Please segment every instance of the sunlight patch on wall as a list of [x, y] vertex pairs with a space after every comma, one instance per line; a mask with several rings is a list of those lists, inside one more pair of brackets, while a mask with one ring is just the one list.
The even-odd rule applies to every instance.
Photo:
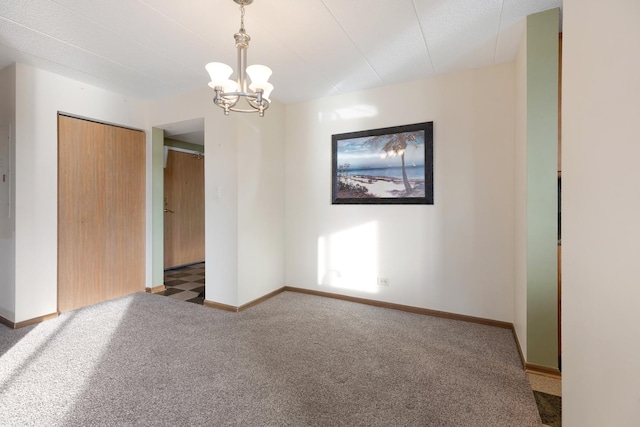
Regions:
[[378, 108], [372, 105], [365, 105], [361, 104], [345, 108], [341, 108], [328, 112], [319, 111], [318, 116], [319, 122], [324, 122], [340, 120], [345, 120], [369, 117], [378, 116]]
[[342, 231], [319, 237], [318, 242], [318, 285], [374, 293], [378, 292], [377, 278], [378, 272], [378, 223], [374, 221]]

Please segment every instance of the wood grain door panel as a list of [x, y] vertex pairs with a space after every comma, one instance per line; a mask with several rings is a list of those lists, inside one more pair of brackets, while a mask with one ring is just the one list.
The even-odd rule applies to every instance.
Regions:
[[59, 135], [58, 232], [58, 311], [65, 311], [103, 301], [105, 297], [103, 282], [104, 259], [93, 254], [104, 252], [105, 228], [105, 217], [101, 213], [105, 208], [104, 192], [97, 190], [104, 186], [104, 169], [103, 130], [85, 121], [74, 122], [70, 118], [59, 116]]
[[204, 160], [188, 153], [169, 150], [164, 175], [164, 181], [166, 209], [170, 212], [164, 213], [164, 269], [203, 261], [205, 256], [204, 219]]
[[107, 132], [108, 147], [107, 154], [109, 164], [118, 166], [108, 168], [106, 172], [107, 177], [106, 194], [107, 203], [106, 228], [110, 234], [106, 242], [106, 264], [110, 267], [107, 276], [111, 282], [106, 285], [108, 299], [144, 290], [145, 276], [145, 169], [144, 158], [145, 154], [144, 133], [124, 128], [109, 126]]
[[145, 259], [145, 197], [144, 193], [145, 171], [144, 154], [145, 140], [144, 133], [60, 115], [58, 119], [59, 128], [58, 167], [58, 310], [63, 312], [100, 302], [144, 289]]

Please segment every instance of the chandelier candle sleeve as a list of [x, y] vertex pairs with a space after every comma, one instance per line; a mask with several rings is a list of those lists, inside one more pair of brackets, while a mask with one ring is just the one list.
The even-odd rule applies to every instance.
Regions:
[[[237, 77], [236, 81], [229, 79], [234, 70], [224, 63], [216, 62], [208, 63], [205, 67], [211, 78], [209, 85], [215, 92], [213, 102], [224, 110], [225, 115], [229, 115], [229, 111], [250, 113], [258, 112], [260, 116], [264, 116], [264, 112], [270, 105], [270, 95], [274, 86], [267, 81], [273, 72], [269, 67], [262, 65], [252, 65], [247, 67], [247, 51], [251, 38], [246, 32], [244, 26], [244, 6], [251, 4], [254, 0], [232, 0], [240, 5], [241, 17], [241, 28], [234, 36], [237, 50]], [[244, 108], [237, 106], [241, 97], [246, 104]], [[251, 84], [247, 85], [247, 74], [251, 80]]]

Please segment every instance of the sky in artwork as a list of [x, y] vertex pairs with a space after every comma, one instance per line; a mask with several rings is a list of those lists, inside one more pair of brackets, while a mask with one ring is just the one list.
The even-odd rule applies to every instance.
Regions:
[[[358, 138], [346, 139], [337, 141], [337, 165], [339, 166], [349, 162], [351, 170], [358, 169], [375, 169], [401, 167], [401, 161], [400, 156], [392, 157], [388, 156], [384, 158], [380, 157], [383, 153], [382, 149], [387, 142], [391, 139], [391, 134], [386, 138], [380, 138], [376, 141], [370, 136]], [[416, 137], [415, 141], [408, 143], [405, 153], [404, 152], [406, 166], [424, 166], [425, 149], [424, 140], [424, 131], [414, 132]]]

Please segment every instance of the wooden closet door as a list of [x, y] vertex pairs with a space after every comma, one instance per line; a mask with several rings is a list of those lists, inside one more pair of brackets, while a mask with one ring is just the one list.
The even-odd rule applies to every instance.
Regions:
[[205, 253], [204, 186], [204, 159], [195, 157], [188, 153], [169, 150], [164, 175], [164, 186], [166, 206], [164, 217], [164, 267], [169, 268], [204, 261]]
[[107, 161], [112, 167], [106, 168], [106, 230], [109, 235], [106, 241], [106, 267], [105, 276], [109, 282], [107, 284], [107, 299], [113, 298], [144, 290], [145, 286], [145, 145], [144, 132], [106, 125], [107, 137]]
[[58, 119], [59, 143], [58, 152], [58, 311], [64, 312], [135, 292], [144, 290], [145, 260], [145, 169], [144, 156], [145, 138], [143, 132], [120, 128], [60, 115]]

